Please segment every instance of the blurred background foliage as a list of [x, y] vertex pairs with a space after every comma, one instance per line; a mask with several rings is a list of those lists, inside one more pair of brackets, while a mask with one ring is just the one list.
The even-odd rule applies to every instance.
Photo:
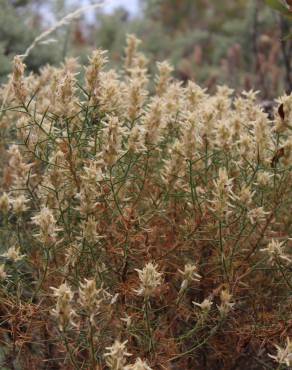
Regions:
[[[175, 66], [177, 77], [184, 81], [190, 78], [212, 90], [218, 84], [227, 84], [236, 89], [252, 89], [261, 90], [262, 98], [269, 99], [284, 92], [292, 92], [292, 41], [285, 36], [292, 32], [291, 22], [269, 8], [264, 0], [227, 0], [223, 1], [201, 0], [140, 0], [140, 11], [134, 15], [125, 10], [122, 6], [114, 11], [106, 14], [99, 10], [69, 25], [52, 35], [58, 42], [38, 46], [26, 61], [30, 70], [36, 71], [46, 63], [59, 64], [67, 56], [78, 56], [81, 63], [86, 63], [90, 52], [93, 48], [100, 47], [108, 50], [114, 67], [122, 63], [122, 54], [127, 33], [134, 33], [143, 40], [143, 49], [150, 61], [150, 71], [154, 70], [154, 61], [167, 59]], [[48, 2], [39, 0], [0, 0], [0, 78], [4, 79], [10, 69], [10, 62], [14, 54], [22, 53], [37, 35], [54, 21], [76, 8], [77, 3], [72, 0], [52, 0]]]

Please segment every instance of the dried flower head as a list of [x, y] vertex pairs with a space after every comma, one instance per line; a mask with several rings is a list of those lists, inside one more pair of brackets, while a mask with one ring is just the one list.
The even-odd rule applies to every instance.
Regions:
[[292, 365], [292, 342], [289, 337], [288, 339], [287, 337], [287, 343], [285, 348], [279, 347], [281, 346], [275, 345], [278, 354], [274, 355], [269, 354], [269, 358], [270, 357], [280, 364], [284, 364], [289, 367]]
[[151, 263], [147, 263], [145, 267], [141, 270], [137, 269], [135, 269], [138, 273], [140, 281], [140, 288], [136, 291], [138, 295], [142, 295], [147, 298], [154, 294], [154, 293], [158, 286], [162, 285], [162, 274], [157, 271], [157, 266], [150, 262]]
[[131, 354], [127, 352], [126, 347], [127, 341], [121, 343], [120, 341], [116, 340], [112, 346], [108, 347], [106, 347], [107, 352], [104, 355], [106, 362], [107, 366], [112, 370], [124, 370], [126, 365], [127, 357], [131, 356]]
[[82, 230], [83, 238], [90, 244], [94, 244], [99, 241], [102, 237], [98, 234], [97, 229], [97, 222], [93, 216], [89, 216], [87, 220], [83, 222], [82, 226]]
[[138, 54], [137, 49], [138, 51], [138, 47], [141, 42], [135, 35], [131, 34], [127, 35], [126, 43], [127, 43], [125, 51], [126, 56], [125, 57], [125, 69], [127, 70], [133, 67], [137, 58]]
[[165, 126], [164, 111], [164, 105], [163, 101], [159, 98], [153, 98], [149, 104], [145, 116], [143, 117], [144, 135], [144, 139], [145, 145], [156, 145], [161, 141], [162, 130]]
[[91, 280], [85, 279], [85, 280], [84, 284], [80, 283], [79, 294], [79, 303], [83, 309], [84, 309], [89, 313], [90, 317], [90, 321], [93, 322], [94, 316], [99, 313], [100, 305], [102, 301], [100, 297], [101, 289], [96, 289], [96, 284], [95, 280]]
[[123, 129], [119, 121], [118, 117], [109, 116], [107, 122], [103, 131], [104, 133], [103, 148], [102, 155], [102, 159], [105, 165], [109, 167], [113, 166], [116, 162], [119, 156], [122, 152], [122, 146], [121, 148], [122, 141], [122, 137]]
[[23, 213], [28, 210], [27, 203], [30, 201], [23, 195], [21, 195], [16, 198], [12, 199], [11, 198], [12, 209], [14, 213], [14, 214], [19, 215]]
[[248, 207], [252, 202], [253, 196], [254, 196], [256, 192], [254, 191], [252, 192], [250, 188], [251, 187], [245, 186], [240, 190], [239, 194], [234, 197], [239, 200], [240, 203], [246, 207]]
[[257, 177], [257, 183], [261, 186], [267, 186], [269, 183], [272, 177], [272, 175], [267, 172], [263, 171], [264, 172], [258, 172]]
[[263, 210], [265, 209], [262, 207], [258, 207], [253, 209], [252, 209], [248, 212], [248, 216], [251, 223], [254, 224], [261, 223], [266, 220], [266, 216], [270, 213]]
[[67, 283], [63, 283], [57, 288], [52, 287], [51, 289], [54, 291], [53, 296], [57, 298], [56, 308], [52, 310], [52, 314], [57, 318], [60, 331], [65, 331], [68, 326], [70, 325], [74, 326], [73, 317], [75, 314], [74, 310], [72, 309], [71, 302], [73, 298], [73, 293]]
[[35, 237], [40, 241], [46, 245], [52, 244], [56, 242], [57, 233], [60, 229], [56, 227], [56, 221], [52, 211], [49, 208], [45, 207], [43, 208], [42, 208], [38, 214], [33, 217], [32, 218], [33, 223], [37, 225], [39, 228], [39, 233], [35, 234]]
[[76, 86], [76, 81], [75, 77], [73, 73], [67, 71], [63, 77], [60, 80], [57, 86], [56, 92], [57, 104], [57, 111], [60, 115], [70, 117], [74, 115], [76, 107], [75, 105], [76, 101], [74, 96], [76, 89], [75, 84]]
[[211, 202], [213, 212], [221, 219], [224, 215], [228, 215], [229, 209], [231, 205], [229, 201], [231, 197], [232, 193], [231, 184], [232, 186], [233, 179], [230, 179], [225, 168], [220, 168], [219, 170], [218, 179], [214, 181], [213, 200], [209, 201]]
[[137, 358], [134, 364], [126, 366], [124, 369], [127, 370], [153, 370], [148, 366], [147, 362], [144, 361], [139, 358]]
[[222, 290], [220, 294], [221, 303], [219, 307], [218, 305], [219, 312], [220, 310], [221, 315], [225, 316], [227, 314], [234, 308], [232, 307], [236, 304], [233, 302], [232, 301], [232, 296], [229, 292], [228, 290]]
[[2, 254], [2, 256], [8, 259], [14, 261], [12, 262], [16, 262], [23, 259], [25, 256], [25, 254], [21, 255], [20, 252], [20, 247], [13, 246], [9, 248], [6, 253]]
[[171, 74], [173, 71], [173, 67], [166, 61], [162, 62], [158, 62], [157, 65], [158, 70], [159, 74], [156, 78], [156, 91], [158, 96], [162, 96], [167, 90], [168, 85], [170, 81]]
[[105, 55], [106, 53], [107, 52], [102, 50], [98, 49], [93, 52], [91, 57], [89, 59], [89, 65], [85, 70], [85, 77], [86, 85], [88, 92], [89, 95], [93, 95], [96, 100], [99, 95], [100, 91], [99, 92], [100, 82], [100, 74], [104, 65], [107, 63], [107, 59]]
[[181, 285], [181, 289], [185, 289], [191, 281], [200, 281], [201, 277], [197, 272], [198, 267], [194, 264], [189, 263], [184, 266], [184, 270], [178, 270], [181, 275], [182, 273], [183, 279], [183, 281]]
[[24, 76], [25, 66], [20, 56], [15, 56], [13, 60], [13, 66], [12, 83], [14, 91], [14, 93], [17, 99], [20, 103], [24, 104], [25, 101], [27, 96], [27, 89], [24, 82]]
[[5, 264], [0, 264], [0, 280], [5, 280], [7, 278], [7, 274], [5, 270]]
[[127, 315], [123, 318], [121, 318], [121, 321], [125, 322], [126, 326], [126, 328], [130, 328], [132, 324], [132, 317], [126, 314]]
[[9, 209], [10, 200], [8, 195], [5, 192], [1, 195], [0, 200], [0, 212], [2, 212], [5, 216], [8, 213]]
[[268, 244], [266, 248], [263, 248], [259, 250], [267, 253], [269, 257], [269, 261], [273, 264], [280, 261], [281, 260], [291, 263], [292, 259], [287, 256], [284, 251], [285, 242], [282, 242], [282, 243], [275, 239], [272, 239]]
[[204, 312], [209, 312], [211, 308], [213, 303], [211, 299], [205, 298], [207, 299], [204, 299], [202, 303], [192, 302], [195, 306], [197, 306]]

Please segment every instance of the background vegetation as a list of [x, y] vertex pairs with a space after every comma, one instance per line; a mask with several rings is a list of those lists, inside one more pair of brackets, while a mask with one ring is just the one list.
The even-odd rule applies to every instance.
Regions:
[[[35, 71], [45, 63], [59, 63], [67, 56], [74, 55], [79, 56], [82, 63], [86, 61], [88, 51], [95, 47], [101, 47], [110, 51], [112, 62], [118, 65], [121, 61], [121, 53], [124, 46], [127, 33], [135, 33], [142, 39], [146, 55], [151, 61], [168, 59], [174, 66], [178, 77], [184, 81], [190, 78], [211, 88], [218, 84], [225, 83], [234, 88], [259, 89], [263, 99], [272, 97], [284, 89], [290, 92], [292, 87], [292, 49], [291, 42], [285, 38], [291, 31], [291, 23], [271, 10], [263, 0], [233, 1], [216, 2], [205, 0], [140, 0], [141, 12], [136, 15], [131, 15], [121, 8], [116, 10], [113, 14], [101, 14], [101, 10], [96, 11], [96, 21], [88, 22], [87, 16], [52, 35], [59, 41], [54, 44], [38, 47], [28, 61], [28, 68]], [[4, 77], [9, 72], [11, 56], [24, 51], [39, 31], [47, 26], [48, 19], [57, 19], [72, 10], [72, 2], [52, 0], [49, 4], [31, 0], [21, 1], [1, 0], [0, 39], [0, 51], [1, 65], [0, 76]]]

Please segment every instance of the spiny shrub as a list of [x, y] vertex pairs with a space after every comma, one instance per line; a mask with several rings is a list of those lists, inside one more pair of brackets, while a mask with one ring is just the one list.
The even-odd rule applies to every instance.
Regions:
[[1, 190], [0, 205], [1, 223], [0, 310], [1, 314], [2, 368], [41, 369], [214, 369], [284, 369], [292, 365], [291, 324], [292, 255], [291, 251], [292, 139], [292, 96], [283, 96], [276, 101], [274, 111], [269, 115], [263, 111], [253, 90], [236, 97], [228, 87], [219, 86], [215, 95], [210, 95], [191, 80], [185, 85], [171, 78], [172, 68], [167, 62], [157, 63], [157, 74], [152, 80], [147, 74], [147, 59], [137, 50], [139, 42], [134, 36], [128, 36], [123, 71], [107, 70], [106, 52], [94, 50], [87, 66], [81, 69], [76, 60], [68, 59], [60, 68], [44, 67], [39, 75], [25, 75], [25, 67], [20, 57], [15, 57], [13, 73], [8, 84], [1, 87], [2, 106], [1, 115]]

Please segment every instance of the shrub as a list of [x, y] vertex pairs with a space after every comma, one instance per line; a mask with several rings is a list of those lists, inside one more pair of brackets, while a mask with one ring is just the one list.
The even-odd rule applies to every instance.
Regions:
[[1, 284], [1, 339], [5, 341], [3, 366], [45, 369], [230, 369], [271, 369], [276, 360], [280, 367], [291, 366], [291, 342], [282, 348], [291, 331], [291, 218], [292, 96], [283, 96], [277, 100], [278, 109], [268, 116], [257, 101], [257, 92], [249, 91], [237, 96], [227, 86], [218, 86], [216, 94], [211, 95], [190, 80], [185, 86], [171, 77], [172, 67], [166, 62], [158, 63], [156, 77], [149, 82], [146, 59], [137, 49], [139, 42], [134, 36], [128, 36], [124, 69], [118, 72], [106, 69], [107, 58], [104, 51], [94, 50], [84, 71], [84, 83], [76, 82], [80, 67], [75, 59], [69, 59], [59, 68], [46, 66], [39, 75], [24, 75], [25, 66], [19, 57], [15, 57], [13, 73], [8, 84], [2, 87], [1, 135], [2, 139], [2, 194], [0, 198], [2, 263], [0, 268]]

